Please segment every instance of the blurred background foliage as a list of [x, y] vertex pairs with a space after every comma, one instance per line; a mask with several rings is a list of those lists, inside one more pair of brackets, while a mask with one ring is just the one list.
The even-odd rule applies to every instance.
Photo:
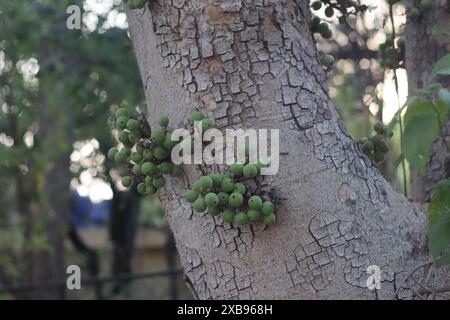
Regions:
[[[94, 285], [79, 292], [69, 292], [61, 285], [48, 288], [42, 285], [66, 279], [65, 269], [68, 264], [78, 264], [91, 277], [139, 272], [175, 270], [179, 267], [172, 237], [165, 223], [163, 211], [157, 198], [140, 196], [132, 192], [125, 192], [119, 181], [121, 170], [105, 158], [106, 151], [115, 144], [109, 129], [110, 116], [119, 106], [126, 105], [146, 112], [143, 90], [122, 6], [118, 0], [39, 0], [5, 1], [0, 2], [0, 186], [0, 298], [162, 298], [191, 297], [179, 276], [156, 277], [124, 282], [110, 282], [101, 286]], [[393, 88], [392, 76], [382, 70], [377, 60], [378, 45], [385, 40], [390, 27], [386, 20], [388, 9], [384, 1], [368, 1], [377, 4], [362, 16], [354, 17], [347, 26], [330, 18], [335, 34], [331, 40], [317, 39], [321, 51], [332, 54], [336, 59], [335, 66], [329, 72], [330, 95], [351, 135], [356, 139], [370, 135], [375, 121], [388, 122], [398, 107], [399, 100]], [[78, 5], [83, 15], [82, 30], [69, 30], [66, 25], [68, 5]], [[397, 184], [397, 176], [392, 167], [382, 164], [380, 168], [386, 178]], [[400, 31], [405, 20], [401, 5], [396, 13]], [[398, 142], [394, 136], [391, 160], [398, 154]], [[24, 286], [36, 286], [33, 290], [7, 290]], [[406, 80], [400, 76], [402, 89], [407, 87]], [[400, 100], [406, 98], [406, 91], [401, 94]]]

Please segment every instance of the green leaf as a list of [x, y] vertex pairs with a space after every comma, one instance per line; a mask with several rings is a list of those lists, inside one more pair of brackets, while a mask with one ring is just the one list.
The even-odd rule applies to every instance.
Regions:
[[450, 29], [448, 28], [443, 27], [435, 25], [431, 29], [433, 36], [450, 36]]
[[435, 102], [428, 100], [416, 100], [409, 105], [403, 119], [405, 128], [407, 126], [410, 120], [418, 116], [430, 115], [437, 111], [439, 115], [439, 120], [442, 124], [445, 120], [448, 112], [448, 108], [443, 101], [435, 101]]
[[433, 83], [420, 90], [419, 91], [419, 92], [428, 93], [435, 93], [439, 91], [442, 87], [442, 84], [440, 83]]
[[447, 208], [430, 226], [429, 239], [429, 246], [437, 265], [442, 266], [450, 262], [449, 258], [450, 254], [450, 212]]
[[446, 88], [441, 88], [438, 93], [439, 98], [446, 104], [447, 104], [448, 109], [450, 109], [450, 94], [449, 90], [445, 89]]
[[433, 224], [442, 212], [443, 212], [447, 209], [450, 209], [450, 178], [446, 178], [448, 179], [441, 180], [436, 186], [433, 191], [432, 197], [428, 208], [430, 224]]
[[439, 125], [437, 113], [429, 113], [416, 116], [408, 121], [405, 127], [403, 138], [404, 140], [402, 152], [410, 164], [419, 171], [422, 176], [425, 172], [425, 165], [429, 158], [432, 141], [439, 135]]
[[438, 61], [433, 68], [429, 76], [428, 80], [430, 81], [433, 79], [438, 75], [450, 75], [450, 54], [447, 54]]

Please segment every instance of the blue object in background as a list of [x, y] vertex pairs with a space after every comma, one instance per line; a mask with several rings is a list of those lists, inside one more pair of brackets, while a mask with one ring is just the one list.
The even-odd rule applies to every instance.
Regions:
[[111, 213], [111, 201], [103, 201], [99, 203], [91, 203], [89, 196], [80, 196], [76, 191], [73, 195], [72, 201], [71, 220], [74, 226], [78, 228], [101, 227], [105, 225], [109, 220]]

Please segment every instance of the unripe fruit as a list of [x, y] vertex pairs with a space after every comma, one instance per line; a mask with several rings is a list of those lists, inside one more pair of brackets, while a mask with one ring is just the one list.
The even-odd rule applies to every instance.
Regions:
[[193, 206], [195, 211], [200, 212], [204, 212], [206, 210], [207, 206], [205, 200], [201, 197], [199, 197], [199, 198], [195, 200]]
[[222, 181], [221, 185], [221, 189], [225, 192], [232, 192], [234, 188], [234, 184], [232, 180], [228, 177], [225, 177]]
[[235, 175], [240, 176], [243, 174], [243, 170], [244, 166], [243, 164], [232, 164], [230, 168], [231, 172]]
[[123, 163], [127, 160], [127, 156], [125, 152], [120, 151], [115, 154], [114, 159], [117, 163]]
[[207, 190], [213, 187], [213, 183], [212, 179], [208, 176], [204, 176], [199, 179], [203, 190]]
[[330, 6], [328, 6], [325, 10], [325, 15], [328, 17], [332, 17], [334, 14], [334, 9]]
[[379, 151], [381, 151], [382, 153], [386, 153], [390, 150], [389, 149], [387, 145], [384, 141], [382, 141], [379, 146]]
[[131, 160], [136, 163], [139, 163], [142, 159], [143, 158], [141, 153], [139, 152], [133, 152], [130, 157]]
[[140, 183], [139, 185], [138, 183], [137, 189], [138, 193], [142, 194], [146, 194], [146, 187], [145, 183]]
[[130, 142], [128, 138], [128, 132], [124, 131], [121, 131], [118, 135], [118, 140], [124, 144], [125, 145]]
[[320, 61], [323, 65], [327, 66], [331, 66], [334, 62], [334, 57], [332, 55], [326, 54], [324, 54], [320, 56]]
[[257, 220], [261, 219], [261, 212], [258, 210], [250, 209], [247, 211], [247, 215], [250, 221], [259, 221]]
[[311, 5], [311, 6], [315, 11], [320, 10], [320, 9], [322, 6], [322, 2], [320, 1], [314, 1]]
[[127, 121], [126, 128], [131, 131], [135, 131], [138, 130], [139, 126], [139, 121], [135, 119], [131, 119]]
[[145, 175], [152, 175], [156, 173], [156, 166], [151, 162], [146, 162], [141, 165], [141, 173]]
[[161, 173], [166, 174], [167, 174], [171, 173], [172, 169], [172, 165], [171, 164], [167, 162], [164, 162], [159, 165], [159, 170], [160, 168]]
[[204, 189], [203, 188], [202, 184], [200, 180], [196, 180], [193, 185], [193, 190], [194, 190], [199, 193], [203, 192]]
[[219, 203], [221, 205], [227, 205], [228, 203], [229, 197], [228, 193], [224, 192], [220, 192], [218, 193]]
[[139, 131], [132, 131], [134, 132], [129, 132], [128, 135], [128, 139], [131, 143], [135, 144], [136, 143], [141, 139], [141, 135]]
[[131, 149], [126, 147], [125, 147], [120, 150], [120, 151], [124, 153], [127, 157], [129, 157], [131, 153]]
[[216, 187], [220, 187], [223, 177], [223, 175], [216, 173], [211, 173], [213, 174], [209, 174], [209, 176], [212, 180], [213, 182], [213, 186]]
[[263, 203], [261, 197], [260, 197], [256, 195], [251, 197], [250, 197], [248, 201], [248, 205], [250, 209], [259, 210], [262, 206]]
[[152, 150], [146, 149], [145, 149], [142, 154], [143, 154], [143, 160], [153, 160], [154, 157], [153, 152]]
[[327, 39], [331, 38], [332, 34], [332, 32], [329, 27], [327, 23], [325, 22], [321, 22], [318, 27], [319, 32], [323, 38]]
[[202, 133], [203, 133], [207, 130], [213, 127], [213, 121], [207, 118], [201, 121], [202, 127]]
[[166, 149], [170, 150], [179, 142], [177, 141], [172, 141], [171, 138], [171, 133], [167, 133], [165, 136], [164, 142], [163, 145]]
[[312, 19], [311, 24], [313, 28], [313, 29], [317, 29], [321, 21], [320, 17], [316, 16], [315, 15]]
[[431, 7], [431, 0], [421, 0], [420, 5], [421, 9], [423, 9], [425, 11], [429, 10]]
[[170, 173], [172, 177], [180, 177], [182, 174], [183, 173], [181, 168], [177, 166], [172, 166], [172, 169]]
[[144, 181], [147, 186], [149, 185], [153, 186], [153, 177], [149, 176], [146, 176], [144, 180]]
[[156, 188], [162, 188], [166, 185], [166, 181], [164, 177], [160, 176], [161, 177], [157, 177], [153, 179], [153, 186]]
[[205, 197], [205, 201], [208, 206], [217, 206], [219, 203], [219, 199], [217, 194], [213, 193], [208, 193]]
[[261, 211], [264, 214], [262, 215], [267, 215], [273, 213], [274, 208], [272, 203], [270, 201], [266, 201], [262, 204]]
[[121, 108], [116, 111], [115, 116], [117, 118], [124, 117], [128, 117], [129, 115], [129, 113], [127, 109], [125, 108]]
[[217, 206], [208, 206], [208, 211], [211, 215], [216, 216], [220, 214], [220, 208]]
[[154, 150], [154, 157], [159, 160], [164, 160], [168, 155], [168, 151], [164, 148], [160, 146], [157, 146]]
[[234, 192], [237, 192], [243, 194], [245, 193], [246, 189], [245, 185], [242, 183], [235, 183], [234, 188]]
[[374, 147], [373, 143], [369, 140], [365, 142], [362, 145], [362, 151], [367, 154], [368, 153], [370, 153], [374, 148]]
[[185, 195], [185, 198], [187, 202], [192, 203], [199, 197], [199, 195], [196, 191], [192, 190], [188, 190]]
[[132, 169], [132, 173], [136, 176], [139, 176], [141, 173], [141, 165], [139, 164], [135, 164]]
[[256, 176], [257, 174], [257, 169], [255, 165], [253, 164], [248, 164], [244, 166], [243, 171], [243, 175], [247, 178], [252, 178]]
[[122, 185], [126, 188], [129, 188], [132, 184], [132, 178], [129, 176], [125, 176], [123, 177], [122, 177], [121, 181]]
[[382, 134], [384, 131], [384, 127], [382, 123], [380, 122], [378, 122], [374, 124], [374, 129], [377, 133]]
[[413, 18], [419, 18], [420, 16], [420, 10], [418, 8], [414, 7], [409, 11], [410, 16]]
[[163, 131], [159, 130], [156, 130], [152, 132], [151, 137], [152, 142], [156, 144], [157, 145], [161, 145], [163, 144], [165, 139], [165, 135]]
[[120, 129], [125, 129], [127, 124], [128, 118], [124, 116], [120, 116], [122, 117], [117, 118], [116, 123], [117, 128]]
[[159, 118], [159, 122], [158, 120], [160, 126], [163, 127], [167, 127], [169, 123], [169, 118], [167, 116], [163, 116]]
[[258, 175], [261, 174], [261, 169], [265, 167], [266, 167], [266, 163], [265, 165], [261, 160], [257, 160], [257, 161], [255, 165], [257, 169], [257, 173]]
[[371, 140], [375, 148], [375, 149], [379, 149], [383, 143], [383, 142], [382, 138], [378, 135], [371, 137]]
[[239, 193], [235, 192], [233, 192], [229, 197], [229, 198], [228, 202], [231, 207], [236, 208], [241, 206], [243, 202], [243, 195]]
[[114, 160], [116, 154], [119, 152], [117, 148], [113, 147], [114, 148], [110, 148], [108, 151], [108, 157], [110, 160]]
[[244, 212], [240, 212], [236, 214], [234, 218], [234, 222], [238, 225], [242, 225], [248, 222], [248, 218], [246, 213]]
[[154, 194], [158, 191], [157, 190], [153, 185], [150, 185], [146, 184], [146, 193], [149, 194]]
[[263, 223], [267, 225], [271, 225], [275, 223], [276, 222], [276, 218], [275, 214], [271, 213], [267, 215], [263, 215]]
[[192, 113], [190, 119], [193, 124], [196, 121], [201, 121], [204, 117], [202, 113], [197, 111], [196, 111]]
[[222, 219], [224, 222], [231, 223], [233, 221], [234, 217], [234, 212], [230, 209], [225, 209], [221, 214]]

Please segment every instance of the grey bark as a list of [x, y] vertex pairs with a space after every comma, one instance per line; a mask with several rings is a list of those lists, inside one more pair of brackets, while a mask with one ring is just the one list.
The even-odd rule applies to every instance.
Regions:
[[[438, 60], [450, 52], [450, 37], [443, 35], [432, 35], [432, 28], [436, 26], [445, 30], [449, 30], [450, 26], [450, 3], [446, 0], [441, 0], [437, 1], [432, 1], [432, 8], [428, 11], [422, 13], [420, 19], [408, 19], [405, 32], [406, 42], [406, 67], [408, 76], [409, 94], [417, 94], [417, 89], [423, 88], [429, 84], [427, 80], [430, 73], [433, 67]], [[433, 188], [440, 180], [450, 176], [450, 155], [448, 147], [450, 144], [450, 121], [448, 118], [444, 125], [443, 132], [447, 146], [446, 146], [443, 139], [438, 139], [433, 143], [429, 160], [426, 166], [426, 172], [423, 177], [415, 170], [411, 170], [411, 176], [412, 196], [416, 201], [427, 202], [430, 200]], [[447, 77], [437, 78], [445, 87], [450, 88], [450, 82]], [[413, 5], [413, 1], [409, 1], [409, 7]]]
[[[412, 298], [411, 283], [405, 279], [417, 268], [416, 278], [424, 271], [417, 267], [430, 260], [426, 242], [427, 217], [425, 213], [393, 189], [360, 150], [347, 133], [329, 99], [325, 72], [318, 62], [318, 54], [309, 29], [309, 1], [223, 0], [152, 1], [151, 5], [141, 10], [127, 11], [130, 31], [141, 73], [152, 123], [161, 115], [170, 115], [173, 128], [185, 126], [190, 113], [197, 108], [214, 119], [217, 128], [280, 128], [280, 171], [276, 176], [266, 177], [265, 183], [275, 188], [278, 196], [285, 199], [277, 206], [278, 222], [266, 229], [260, 224], [233, 227], [208, 214], [198, 215], [183, 198], [183, 194], [201, 172], [213, 172], [216, 168], [185, 166], [186, 178], [169, 180], [166, 188], [160, 194], [170, 227], [173, 231], [183, 268], [199, 299], [371, 299]], [[379, 265], [382, 269], [380, 291], [370, 291], [366, 286], [368, 265]], [[445, 281], [433, 274], [430, 281], [443, 286]]]

